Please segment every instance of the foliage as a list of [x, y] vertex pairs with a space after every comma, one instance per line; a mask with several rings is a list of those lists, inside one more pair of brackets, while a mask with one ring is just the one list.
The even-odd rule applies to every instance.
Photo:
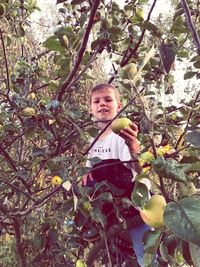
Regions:
[[[187, 68], [183, 78], [198, 80], [200, 64], [199, 21], [198, 1], [182, 2], [172, 6], [172, 16], [164, 26], [162, 20], [154, 21], [150, 18], [156, 9], [156, 0], [149, 8], [145, 17], [138, 15], [138, 9], [148, 9], [148, 1], [127, 0], [122, 10], [115, 1], [57, 1], [62, 19], [57, 26], [53, 35], [49, 37], [42, 43], [36, 45], [30, 32], [31, 23], [29, 18], [33, 11], [38, 9], [34, 0], [16, 1], [1, 0], [0, 9], [0, 52], [1, 71], [0, 82], [0, 201], [1, 256], [5, 266], [74, 266], [77, 261], [83, 262], [90, 249], [87, 242], [81, 238], [81, 232], [84, 225], [91, 220], [95, 221], [101, 235], [106, 225], [106, 218], [100, 209], [103, 202], [114, 203], [113, 196], [104, 190], [106, 186], [111, 186], [106, 183], [98, 184], [93, 193], [87, 188], [82, 188], [81, 183], [82, 176], [87, 172], [85, 166], [88, 138], [97, 134], [96, 124], [88, 113], [87, 96], [90, 86], [99, 82], [107, 81], [116, 85], [122, 94], [125, 107], [120, 113], [139, 124], [140, 130], [139, 139], [142, 145], [142, 154], [140, 158], [144, 171], [139, 175], [133, 194], [132, 202], [125, 198], [121, 200], [124, 206], [131, 205], [142, 206], [147, 200], [146, 190], [139, 181], [143, 178], [147, 178], [152, 182], [153, 190], [163, 195], [168, 203], [165, 210], [164, 219], [166, 227], [150, 233], [145, 237], [146, 263], [151, 266], [151, 255], [159, 248], [163, 260], [173, 266], [180, 266], [197, 262], [200, 230], [199, 204], [200, 200], [199, 190], [195, 190], [195, 195], [183, 197], [179, 191], [179, 182], [186, 186], [192, 182], [198, 189], [199, 183], [200, 158], [199, 151], [199, 124], [200, 102], [199, 93], [191, 88], [187, 99], [182, 100], [173, 105], [164, 105], [162, 97], [174, 96], [174, 75], [176, 75], [176, 62], [187, 62]], [[137, 66], [137, 78], [127, 75], [128, 79], [121, 78], [118, 71], [132, 62]], [[105, 67], [104, 61], [113, 63], [107, 79], [107, 71], [102, 71]], [[58, 183], [52, 183], [53, 176], [61, 178]], [[9, 248], [9, 258], [3, 255], [6, 248]], [[116, 192], [117, 188], [110, 188]], [[95, 195], [100, 190], [101, 194]]]

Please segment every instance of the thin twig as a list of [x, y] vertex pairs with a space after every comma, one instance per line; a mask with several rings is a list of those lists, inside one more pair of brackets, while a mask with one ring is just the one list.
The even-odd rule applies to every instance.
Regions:
[[[135, 49], [132, 49], [127, 57], [122, 60], [120, 66], [122, 67], [126, 65], [130, 59], [137, 51], [144, 37], [144, 35], [146, 31], [146, 29], [143, 29], [143, 30], [139, 39], [137, 43], [134, 48]], [[149, 21], [154, 8], [157, 1], [158, 0], [154, 0], [154, 1], [148, 14], [146, 21]]]
[[35, 202], [36, 201], [35, 198], [34, 198], [28, 193], [24, 191], [20, 188], [16, 186], [15, 185], [8, 182], [9, 181], [5, 181], [5, 180], [0, 178], [0, 182], [4, 183], [13, 189], [16, 189], [14, 190], [19, 191], [30, 198], [32, 200]]
[[0, 36], [2, 44], [3, 52], [4, 57], [5, 61], [6, 74], [7, 78], [7, 91], [6, 95], [8, 96], [10, 92], [11, 88], [10, 89], [10, 84], [9, 71], [7, 58], [5, 45], [4, 43], [3, 34], [1, 30], [0, 31]]

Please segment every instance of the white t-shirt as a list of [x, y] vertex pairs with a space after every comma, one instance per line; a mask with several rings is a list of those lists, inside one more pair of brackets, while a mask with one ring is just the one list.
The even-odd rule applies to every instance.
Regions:
[[[121, 137], [113, 132], [110, 133], [110, 134], [103, 139], [97, 140], [93, 146], [90, 150], [88, 154], [88, 159], [86, 163], [86, 167], [92, 168], [92, 162], [90, 159], [97, 157], [101, 159], [101, 160], [112, 159], [118, 159], [122, 161], [127, 161], [131, 160], [131, 156], [128, 147], [125, 143], [125, 140]], [[149, 181], [147, 178], [143, 178], [139, 181], [145, 184], [150, 191], [151, 186]], [[135, 180], [135, 178], [136, 174], [137, 174], [133, 168], [131, 168], [133, 175], [133, 180]], [[130, 168], [130, 164], [126, 164], [126, 166]], [[94, 140], [93, 138], [91, 142]]]
[[[92, 162], [90, 159], [97, 157], [103, 160], [108, 159], [118, 159], [122, 161], [127, 161], [131, 160], [131, 156], [128, 147], [125, 143], [124, 139], [118, 135], [112, 132], [110, 134], [103, 139], [97, 140], [96, 142], [90, 150], [88, 155], [88, 159], [86, 163], [87, 168], [88, 167], [92, 167]], [[132, 169], [133, 175], [134, 178], [136, 176], [136, 172]], [[94, 139], [90, 140], [93, 141]], [[129, 167], [128, 165], [125, 166]]]

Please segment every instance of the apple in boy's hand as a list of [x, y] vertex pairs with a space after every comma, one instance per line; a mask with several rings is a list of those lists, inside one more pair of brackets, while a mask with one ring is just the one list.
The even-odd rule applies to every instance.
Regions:
[[165, 225], [163, 219], [164, 209], [166, 205], [166, 201], [164, 197], [161, 195], [153, 195], [148, 202], [142, 209], [140, 212], [140, 214], [143, 220], [146, 224], [155, 228], [159, 228], [164, 226]]
[[111, 124], [111, 128], [114, 133], [119, 134], [121, 130], [122, 130], [127, 127], [130, 127], [130, 124], [132, 124], [132, 121], [130, 119], [126, 118], [118, 118], [114, 120], [113, 121]]

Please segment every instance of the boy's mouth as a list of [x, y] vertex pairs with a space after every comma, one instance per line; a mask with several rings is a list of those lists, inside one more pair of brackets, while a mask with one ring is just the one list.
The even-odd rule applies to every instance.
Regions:
[[97, 112], [99, 113], [105, 113], [109, 111], [106, 109], [102, 109]]

